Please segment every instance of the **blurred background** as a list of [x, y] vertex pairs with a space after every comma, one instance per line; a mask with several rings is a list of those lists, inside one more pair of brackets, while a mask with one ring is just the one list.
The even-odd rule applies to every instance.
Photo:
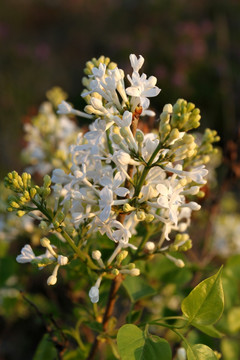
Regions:
[[20, 168], [18, 153], [21, 146], [22, 121], [25, 116], [33, 114], [45, 96], [46, 91], [53, 86], [58, 85], [68, 92], [70, 101], [77, 107], [82, 107], [80, 94], [82, 89], [81, 80], [85, 62], [91, 58], [103, 55], [108, 56], [126, 71], [130, 71], [129, 53], [141, 54], [146, 58], [144, 70], [149, 75], [155, 75], [158, 79], [158, 85], [162, 90], [160, 96], [151, 104], [160, 110], [162, 105], [167, 102], [174, 102], [179, 96], [196, 103], [202, 112], [202, 128], [208, 127], [217, 129], [221, 136], [223, 145], [238, 132], [240, 104], [239, 100], [240, 88], [240, 48], [239, 44], [240, 32], [240, 2], [236, 0], [189, 1], [185, 0], [58, 0], [2, 0], [0, 6], [0, 44], [1, 48], [0, 67], [0, 134], [0, 167], [1, 175], [14, 168]]
[[[195, 103], [202, 113], [201, 130], [207, 127], [217, 130], [221, 138], [220, 146], [223, 150], [222, 164], [218, 169], [214, 190], [207, 189], [207, 196], [201, 214], [196, 216], [191, 236], [195, 244], [188, 257], [200, 266], [211, 263], [209, 256], [209, 238], [212, 245], [216, 239], [213, 266], [219, 267], [223, 262], [227, 261], [228, 270], [225, 280], [227, 310], [220, 329], [234, 337], [236, 351], [232, 358], [225, 356], [224, 360], [237, 360], [240, 356], [240, 304], [239, 300], [240, 256], [230, 261], [225, 259], [240, 252], [239, 222], [239, 185], [240, 167], [239, 163], [240, 81], [240, 0], [204, 0], [198, 1], [176, 0], [7, 0], [0, 1], [0, 180], [11, 170], [21, 171], [23, 167], [19, 156], [24, 145], [23, 136], [23, 124], [36, 114], [39, 106], [45, 99], [45, 92], [54, 86], [61, 86], [69, 95], [69, 99], [77, 109], [83, 109], [84, 103], [81, 98], [83, 69], [86, 62], [93, 57], [108, 56], [130, 74], [129, 53], [142, 54], [145, 59], [144, 72], [158, 78], [158, 85], [162, 90], [159, 96], [151, 100], [152, 107], [159, 112], [165, 103], [173, 103], [180, 97]], [[0, 360], [31, 360], [44, 330], [43, 321], [37, 318], [32, 304], [11, 295], [2, 295], [0, 291], [0, 335], [3, 339]], [[4, 251], [0, 248], [0, 285], [11, 289], [14, 274], [21, 271], [21, 281], [16, 280], [20, 287], [32, 293], [31, 302], [40, 304], [43, 311], [61, 317], [64, 310], [70, 306], [73, 300], [63, 293], [62, 284], [53, 290], [45, 285], [42, 276], [35, 273], [30, 281], [29, 268], [18, 267], [14, 260], [21, 247], [31, 236], [24, 233], [19, 244], [11, 242]], [[232, 308], [238, 309], [238, 325], [232, 330], [227, 327], [229, 313]], [[202, 277], [207, 277], [208, 267], [205, 274], [197, 271], [189, 287], [194, 286]], [[221, 350], [229, 355], [229, 344], [221, 344]], [[182, 285], [176, 279], [176, 294]], [[158, 281], [165, 281], [159, 274]], [[57, 307], [50, 304], [57, 301]], [[18, 226], [13, 222], [12, 228]]]

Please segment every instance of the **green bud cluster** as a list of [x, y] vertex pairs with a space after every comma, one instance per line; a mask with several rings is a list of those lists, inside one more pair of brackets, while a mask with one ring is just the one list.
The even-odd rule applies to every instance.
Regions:
[[6, 188], [8, 188], [17, 193], [22, 193], [26, 190], [30, 190], [29, 189], [31, 186], [31, 175], [27, 173], [23, 173], [21, 177], [16, 171], [14, 171], [9, 173], [8, 173], [4, 180], [4, 184]]
[[32, 198], [32, 194], [37, 192], [36, 191], [33, 186], [32, 188], [31, 185], [31, 175], [27, 173], [23, 173], [21, 176], [15, 171], [8, 173], [4, 180], [4, 183], [5, 187], [11, 190], [17, 194], [15, 196], [11, 195], [8, 198], [8, 203], [9, 205], [7, 209], [9, 212], [16, 211], [19, 217], [23, 216], [26, 212], [26, 203], [28, 203]]
[[121, 266], [120, 265], [124, 259], [128, 256], [128, 252], [127, 250], [123, 250], [117, 255], [116, 260], [116, 262], [117, 266]]
[[43, 186], [41, 187], [35, 186], [35, 187], [37, 190], [37, 194], [44, 200], [49, 196], [51, 192], [51, 187], [50, 189], [51, 183], [51, 179], [49, 175], [45, 175], [43, 179]]
[[111, 70], [115, 68], [117, 65], [116, 63], [112, 62], [111, 61], [109, 57], [106, 57], [102, 55], [98, 59], [94, 58], [93, 57], [90, 61], [86, 62], [86, 65], [84, 69], [84, 73], [87, 75], [92, 75], [92, 68], [95, 67], [99, 67], [100, 64], [104, 64], [108, 67], [107, 68]]
[[199, 145], [196, 154], [188, 161], [187, 166], [190, 163], [195, 166], [199, 166], [199, 165], [208, 163], [211, 159], [210, 155], [213, 155], [218, 153], [218, 149], [213, 147], [213, 143], [220, 141], [220, 137], [217, 134], [216, 130], [212, 130], [208, 128], [205, 131], [200, 144]]
[[173, 105], [171, 121], [170, 121], [172, 128], [177, 128], [182, 131], [188, 131], [195, 128], [199, 127], [201, 118], [200, 111], [197, 107], [196, 109], [194, 104], [183, 99], [178, 99], [176, 103]]
[[[183, 137], [173, 143], [173, 145], [170, 145], [170, 150], [168, 154], [169, 156], [173, 156], [175, 160], [180, 160], [194, 156], [196, 153], [196, 149], [197, 145], [195, 142], [194, 136], [190, 134], [185, 133]], [[174, 129], [173, 128], [172, 133], [173, 131], [178, 129]], [[171, 140], [171, 135], [170, 138]]]
[[192, 246], [192, 240], [190, 239], [188, 234], [182, 234], [178, 233], [175, 238], [174, 243], [170, 245], [169, 250], [172, 251], [188, 251]]
[[65, 218], [65, 214], [61, 211], [59, 211], [56, 215], [54, 221], [53, 220], [53, 225], [55, 229], [59, 228], [60, 224], [61, 225]]
[[21, 217], [28, 212], [32, 210], [27, 204], [33, 200], [40, 202], [45, 199], [51, 192], [50, 186], [51, 184], [51, 179], [49, 175], [45, 175], [43, 181], [43, 185], [44, 186], [40, 187], [36, 185], [32, 186], [31, 179], [31, 174], [24, 172], [21, 176], [15, 171], [8, 173], [4, 180], [5, 187], [11, 190], [17, 194], [15, 196], [11, 195], [8, 198], [8, 203], [9, 205], [7, 209], [9, 212], [13, 211], [17, 211], [17, 216]]
[[183, 133], [195, 128], [197, 128], [200, 124], [200, 110], [192, 103], [182, 99], [178, 99], [176, 103], [172, 106], [171, 104], [166, 104], [163, 109], [162, 113], [160, 115], [160, 120], [159, 129], [160, 139], [161, 143], [171, 148], [170, 153], [169, 151], [168, 156], [174, 156], [175, 161], [181, 160], [187, 157], [191, 157], [195, 155], [196, 151], [196, 144], [192, 135], [185, 134], [182, 138]]

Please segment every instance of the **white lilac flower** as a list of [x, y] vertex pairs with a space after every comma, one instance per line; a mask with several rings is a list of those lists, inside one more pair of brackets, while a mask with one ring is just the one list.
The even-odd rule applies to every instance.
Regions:
[[83, 112], [82, 112], [78, 110], [73, 109], [73, 108], [70, 104], [63, 100], [58, 106], [57, 114], [65, 115], [69, 114], [73, 114], [79, 116], [87, 118], [92, 119], [92, 116]]
[[61, 264], [57, 264], [54, 268], [52, 275], [48, 277], [47, 282], [48, 285], [51, 286], [55, 285], [57, 281], [57, 275], [60, 265]]
[[24, 246], [21, 251], [21, 254], [17, 256], [16, 261], [19, 263], [26, 263], [30, 262], [36, 258], [36, 257], [30, 245], [28, 245], [28, 244]]
[[99, 300], [99, 288], [97, 286], [93, 286], [93, 288], [92, 286], [89, 292], [89, 296], [92, 303], [97, 303]]
[[27, 244], [22, 248], [21, 253], [21, 254], [17, 256], [16, 261], [19, 263], [29, 263], [36, 259], [36, 260], [40, 260], [45, 258], [52, 259], [52, 260], [56, 258], [50, 253], [48, 249], [46, 250], [45, 254], [44, 254], [37, 256], [36, 257], [30, 245], [28, 244]]
[[97, 303], [99, 300], [99, 289], [101, 282], [102, 278], [100, 277], [99, 277], [96, 282], [94, 286], [92, 286], [89, 292], [89, 296], [92, 303]]
[[165, 170], [176, 174], [181, 178], [189, 178], [193, 181], [201, 185], [205, 184], [206, 182], [207, 181], [203, 178], [208, 174], [208, 170], [205, 167], [205, 165], [202, 165], [191, 169], [191, 171], [184, 171], [178, 168], [181, 166], [177, 165], [176, 167], [164, 166]]
[[142, 106], [144, 110], [147, 110], [150, 104], [148, 97], [153, 97], [159, 95], [160, 89], [156, 85], [157, 80], [155, 76], [150, 76], [147, 80], [147, 75], [143, 73], [140, 77], [138, 70], [139, 71], [143, 64], [144, 60], [142, 56], [137, 60], [137, 57], [131, 53], [130, 58], [131, 64], [134, 70], [131, 77], [128, 75], [127, 77], [131, 85], [131, 86], [126, 89], [126, 93], [132, 97], [131, 103], [134, 111], [139, 102], [141, 106]]

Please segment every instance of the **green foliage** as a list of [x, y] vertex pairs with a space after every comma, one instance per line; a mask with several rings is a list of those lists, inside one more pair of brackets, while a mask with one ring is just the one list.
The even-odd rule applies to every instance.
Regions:
[[159, 337], [148, 334], [147, 330], [143, 331], [134, 325], [128, 324], [121, 327], [118, 333], [117, 337], [118, 349], [122, 360], [172, 360], [171, 349], [167, 341]]
[[139, 277], [135, 278], [136, 277], [128, 277], [124, 280], [123, 284], [130, 298], [133, 303], [145, 297], [154, 295], [155, 294], [155, 290], [150, 286], [147, 283], [143, 278]]
[[35, 354], [33, 360], [47, 360], [45, 359], [51, 360], [55, 360], [57, 357], [57, 352], [55, 347], [51, 339], [48, 334], [45, 334], [40, 342], [38, 346]]
[[183, 301], [181, 307], [183, 313], [191, 323], [199, 325], [212, 325], [219, 319], [222, 314], [224, 305], [224, 298], [222, 285], [221, 278], [221, 274], [222, 268], [216, 274], [203, 281], [195, 287], [187, 297]]
[[195, 344], [193, 347], [189, 346], [187, 349], [187, 359], [190, 360], [217, 360], [217, 358], [215, 354], [208, 346], [201, 344]]

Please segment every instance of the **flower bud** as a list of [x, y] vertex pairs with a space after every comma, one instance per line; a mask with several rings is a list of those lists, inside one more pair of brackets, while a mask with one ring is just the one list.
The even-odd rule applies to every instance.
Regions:
[[56, 284], [57, 280], [57, 276], [53, 275], [51, 275], [47, 280], [47, 285], [50, 285], [51, 286]]
[[96, 250], [92, 252], [92, 258], [95, 260], [99, 260], [100, 259], [102, 255], [100, 251], [98, 250]]
[[128, 269], [131, 270], [136, 268], [136, 267], [135, 263], [129, 263], [128, 265]]
[[51, 185], [51, 179], [49, 175], [45, 175], [43, 179], [44, 181], [43, 185], [46, 189], [47, 188]]
[[93, 288], [92, 286], [89, 292], [89, 296], [92, 303], [97, 303], [99, 300], [99, 288], [97, 286], [93, 286]]
[[133, 276], [139, 276], [140, 274], [140, 269], [136, 268], [135, 268], [131, 270], [130, 275]]
[[166, 104], [163, 108], [163, 112], [165, 112], [172, 113], [173, 109], [173, 108], [172, 104]]
[[27, 213], [25, 211], [19, 210], [20, 211], [16, 211], [18, 212], [16, 213], [18, 217], [21, 217], [25, 215]]
[[118, 255], [117, 254], [116, 261], [119, 266], [123, 260], [128, 256], [128, 252], [127, 250], [122, 250]]
[[119, 274], [119, 270], [115, 268], [115, 269], [112, 270], [111, 273], [116, 276]]
[[130, 212], [135, 210], [135, 207], [132, 207], [129, 203], [125, 203], [123, 206], [123, 211], [126, 212]]
[[177, 360], [185, 360], [187, 359], [186, 350], [182, 347], [178, 349], [177, 352]]
[[146, 215], [144, 211], [142, 210], [138, 211], [137, 210], [136, 217], [139, 222], [140, 221], [144, 221], [146, 217]]
[[177, 267], [182, 268], [185, 266], [185, 262], [184, 264], [183, 260], [179, 259], [176, 259], [175, 264]]
[[155, 246], [154, 242], [150, 241], [146, 242], [146, 243], [144, 247], [144, 251], [148, 253], [152, 253], [155, 249], [156, 246]]
[[152, 214], [146, 214], [146, 216], [145, 221], [148, 222], [148, 223], [153, 221], [154, 219], [154, 215]]
[[65, 256], [59, 255], [57, 259], [59, 265], [63, 266], [67, 264], [68, 262], [68, 258]]
[[37, 190], [35, 188], [31, 188], [30, 191], [30, 195], [32, 199], [34, 198], [37, 193]]
[[144, 135], [142, 131], [138, 129], [137, 129], [135, 137], [136, 137], [136, 141], [139, 143], [142, 143], [144, 140]]
[[47, 238], [45, 237], [41, 239], [40, 242], [42, 246], [47, 248], [47, 246], [48, 248], [50, 244], [50, 240]]

